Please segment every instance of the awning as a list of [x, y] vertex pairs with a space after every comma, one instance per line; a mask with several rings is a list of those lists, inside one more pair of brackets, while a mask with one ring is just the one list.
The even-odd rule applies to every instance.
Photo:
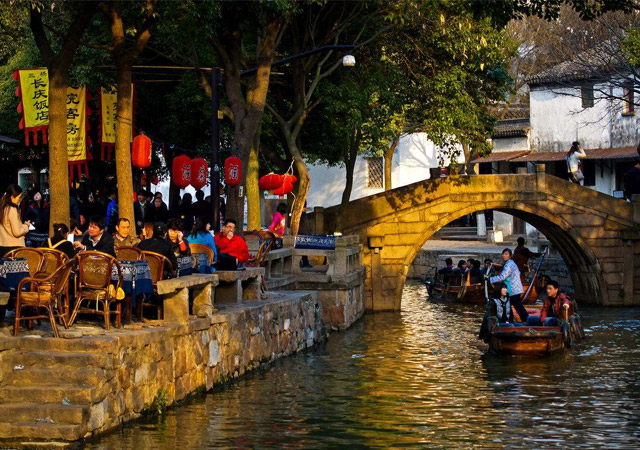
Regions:
[[490, 163], [504, 161], [510, 161], [516, 158], [521, 157], [530, 153], [529, 149], [524, 151], [516, 151], [498, 152], [492, 153], [485, 157], [479, 158], [471, 162], [472, 164], [479, 163]]
[[[619, 147], [617, 148], [591, 149], [585, 149], [586, 157], [582, 159], [590, 160], [607, 159], [634, 159], [640, 157], [637, 151], [637, 147]], [[566, 152], [534, 152], [516, 158], [518, 159], [510, 160], [513, 162], [545, 162], [564, 161], [566, 157]]]

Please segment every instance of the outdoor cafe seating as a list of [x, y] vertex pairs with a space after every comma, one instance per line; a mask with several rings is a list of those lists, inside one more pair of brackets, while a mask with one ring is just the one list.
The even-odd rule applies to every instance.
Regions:
[[210, 273], [214, 270], [214, 253], [212, 249], [208, 246], [203, 244], [193, 243], [189, 244], [192, 256], [198, 261], [198, 273]]
[[144, 258], [141, 250], [135, 247], [127, 246], [122, 246], [124, 247], [119, 247], [115, 249], [116, 257], [119, 261], [128, 261], [143, 260]]
[[[62, 300], [63, 296], [65, 295], [69, 279], [74, 263], [73, 259], [60, 266], [52, 273], [46, 276], [34, 277], [27, 277], [21, 280], [16, 291], [16, 308], [14, 328], [14, 336], [18, 336], [19, 330], [20, 322], [24, 320], [47, 319], [50, 321], [53, 333], [55, 337], [59, 337], [56, 321], [56, 316], [65, 328], [69, 328], [66, 318]], [[22, 309], [29, 306], [31, 313], [23, 314]], [[42, 310], [46, 310], [46, 314], [42, 314]]]
[[[76, 302], [69, 323], [71, 327], [79, 313], [103, 315], [105, 323], [105, 329], [109, 330], [111, 314], [115, 316], [116, 327], [120, 329], [122, 322], [122, 304], [116, 297], [122, 290], [122, 270], [120, 264], [113, 256], [97, 251], [84, 251], [75, 256], [78, 264], [76, 280]], [[115, 286], [112, 285], [112, 272], [114, 265], [118, 273], [118, 280]], [[115, 302], [115, 309], [111, 310], [110, 305]]]
[[143, 251], [142, 254], [148, 264], [151, 276], [154, 302], [148, 302], [143, 300], [138, 306], [137, 313], [138, 318], [142, 320], [143, 312], [145, 307], [152, 307], [156, 309], [158, 319], [162, 319], [163, 316], [162, 305], [158, 298], [157, 283], [164, 279], [165, 273], [174, 271], [170, 260], [163, 255], [149, 251]]

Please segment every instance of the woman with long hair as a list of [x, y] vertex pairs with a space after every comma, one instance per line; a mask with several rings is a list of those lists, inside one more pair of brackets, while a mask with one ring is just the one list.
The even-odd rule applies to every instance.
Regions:
[[212, 249], [214, 256], [213, 261], [216, 262], [217, 260], [217, 252], [214, 238], [209, 231], [210, 229], [210, 222], [202, 217], [197, 217], [194, 225], [188, 237], [190, 243], [193, 243], [205, 245]]
[[25, 246], [25, 236], [29, 230], [31, 223], [28, 221], [22, 222], [18, 208], [23, 190], [19, 185], [10, 184], [7, 188], [4, 194], [0, 200], [0, 257], [2, 257], [8, 252], [16, 248]]
[[269, 228], [277, 237], [282, 237], [285, 233], [286, 226], [287, 206], [285, 203], [280, 203], [277, 207], [276, 212], [274, 213], [272, 222]]
[[72, 243], [68, 240], [69, 232], [69, 228], [66, 224], [62, 223], [53, 223], [53, 229], [54, 235], [46, 241], [46, 246], [49, 248], [53, 248], [65, 253], [69, 258], [73, 258], [75, 255], [75, 250]]
[[584, 151], [581, 147], [579, 141], [574, 141], [570, 149], [566, 154], [567, 166], [570, 180], [576, 184], [580, 184], [584, 178], [581, 168], [581, 164], [580, 159], [586, 157], [586, 153]]

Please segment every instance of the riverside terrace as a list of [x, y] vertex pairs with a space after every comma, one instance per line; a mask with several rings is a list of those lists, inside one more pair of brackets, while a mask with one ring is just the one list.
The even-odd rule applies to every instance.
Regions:
[[[77, 322], [69, 330], [60, 329], [61, 338], [54, 338], [48, 322], [32, 331], [21, 331], [18, 337], [13, 337], [7, 328], [0, 329], [0, 447], [27, 447], [36, 445], [63, 446], [70, 442], [106, 432], [138, 417], [155, 402], [162, 401], [170, 405], [189, 396], [230, 380], [279, 358], [310, 347], [327, 338], [329, 330], [345, 329], [360, 317], [364, 310], [364, 268], [359, 264], [361, 247], [357, 236], [335, 237], [335, 249], [299, 250], [292, 245], [269, 253], [263, 267], [237, 272], [220, 272], [210, 275], [193, 275], [167, 280], [157, 287], [165, 303], [165, 320], [136, 323], [106, 330], [100, 322]], [[307, 254], [314, 267], [305, 270], [292, 263]], [[265, 272], [268, 291], [260, 289]], [[249, 241], [250, 248], [258, 244]]]

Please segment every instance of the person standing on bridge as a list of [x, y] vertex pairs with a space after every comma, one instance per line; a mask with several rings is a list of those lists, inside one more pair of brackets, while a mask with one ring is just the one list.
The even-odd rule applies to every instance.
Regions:
[[[517, 265], [512, 258], [512, 252], [510, 248], [505, 248], [501, 255], [504, 262], [504, 265], [500, 274], [489, 278], [489, 283], [493, 284], [499, 282], [503, 282], [506, 284], [511, 305], [515, 308], [520, 318], [521, 322], [526, 323], [528, 314], [522, 303], [521, 295], [523, 292], [523, 288], [521, 280], [520, 272]], [[486, 274], [484, 278], [488, 278]]]
[[572, 143], [571, 149], [567, 152], [566, 157], [569, 176], [570, 180], [575, 183], [581, 185], [581, 183], [584, 178], [584, 176], [582, 172], [580, 158], [586, 157], [586, 154], [577, 140]]

